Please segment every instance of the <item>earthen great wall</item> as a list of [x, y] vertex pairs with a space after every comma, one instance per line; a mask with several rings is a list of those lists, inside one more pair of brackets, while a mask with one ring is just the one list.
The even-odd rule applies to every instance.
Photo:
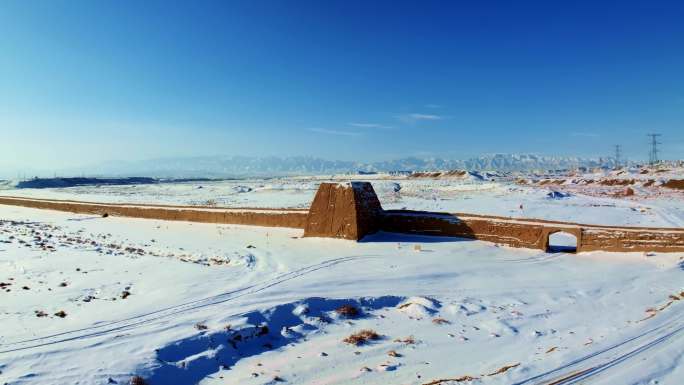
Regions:
[[0, 197], [0, 204], [81, 213], [153, 219], [295, 228], [304, 229], [304, 237], [327, 237], [360, 240], [365, 236], [380, 231], [413, 234], [458, 237], [487, 241], [508, 246], [548, 250], [550, 234], [564, 232], [574, 235], [577, 240], [577, 252], [600, 250], [626, 252], [634, 251], [645, 252], [684, 252], [684, 229], [671, 228], [622, 227], [581, 224], [565, 222], [456, 213], [443, 213], [403, 210], [383, 210], [371, 184], [367, 182], [351, 182], [347, 183], [322, 183], [309, 210], [299, 209], [216, 208], [212, 207], [98, 203], [13, 197]]

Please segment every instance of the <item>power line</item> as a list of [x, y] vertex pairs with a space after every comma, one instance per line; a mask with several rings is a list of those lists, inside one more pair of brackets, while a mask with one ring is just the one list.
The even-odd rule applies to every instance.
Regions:
[[658, 163], [659, 162], [658, 155], [658, 150], [657, 145], [662, 143], [657, 141], [657, 138], [663, 135], [655, 133], [651, 133], [646, 135], [651, 138], [650, 145], [651, 143], [651, 148], [649, 154], [649, 163], [650, 165], [654, 165]]
[[620, 167], [621, 151], [621, 145], [618, 144], [614, 146], [615, 150], [615, 168], [619, 168]]

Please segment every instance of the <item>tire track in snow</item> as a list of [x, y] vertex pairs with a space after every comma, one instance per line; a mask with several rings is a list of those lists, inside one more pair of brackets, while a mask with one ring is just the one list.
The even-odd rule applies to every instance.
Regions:
[[525, 258], [508, 259], [506, 258], [498, 260], [498, 262], [509, 263], [530, 263], [528, 264], [542, 263], [556, 260], [565, 256], [571, 255], [574, 253], [560, 252], [555, 252], [551, 253], [547, 252], [539, 252], [541, 253]]
[[684, 322], [675, 314], [672, 320], [638, 335], [622, 341], [609, 347], [590, 354], [552, 370], [516, 383], [514, 385], [532, 384], [537, 385], [569, 385], [582, 381], [591, 380], [608, 370], [631, 359], [639, 357], [641, 354], [668, 342], [676, 341], [684, 336]]
[[295, 279], [319, 270], [330, 268], [338, 264], [360, 259], [376, 258], [376, 256], [354, 256], [334, 258], [279, 275], [275, 277], [256, 284], [250, 285], [217, 295], [161, 309], [124, 319], [72, 330], [55, 334], [8, 343], [0, 344], [0, 354], [26, 350], [73, 341], [97, 337], [138, 327], [179, 314], [194, 310], [224, 303], [249, 295], [261, 292], [290, 280]]

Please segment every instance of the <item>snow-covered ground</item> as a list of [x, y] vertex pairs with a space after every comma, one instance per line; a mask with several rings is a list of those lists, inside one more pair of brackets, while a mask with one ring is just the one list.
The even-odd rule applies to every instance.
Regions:
[[[586, 190], [575, 193], [572, 186], [522, 186], [506, 181], [493, 181], [466, 179], [433, 179], [393, 178], [374, 176], [357, 176], [359, 180], [370, 179], [384, 208], [438, 211], [496, 215], [567, 221], [593, 224], [661, 227], [684, 227], [684, 196], [675, 194], [645, 195], [638, 194], [628, 197], [592, 196]], [[0, 189], [0, 195], [4, 195], [103, 202], [195, 205], [210, 205], [239, 207], [308, 208], [321, 181], [328, 180], [340, 180], [350, 176], [339, 177], [254, 179], [242, 180], [151, 184], [147, 185], [97, 186], [39, 189]], [[552, 198], [547, 195], [556, 190], [568, 191], [570, 196], [562, 198]]]
[[[0, 384], [127, 384], [133, 376], [141, 376], [149, 384], [480, 384], [681, 384], [684, 377], [684, 254], [602, 253], [563, 254], [499, 247], [483, 241], [377, 234], [359, 243], [341, 240], [302, 238], [299, 230], [89, 216], [0, 205]], [[449, 194], [454, 199], [437, 199], [445, 210], [452, 201], [496, 211], [510, 209], [496, 197], [506, 197], [512, 187], [495, 186], [490, 190]], [[387, 188], [377, 187], [386, 207], [418, 205], [433, 210], [432, 201], [403, 189], [399, 202], [391, 202], [390, 183]], [[595, 220], [612, 211], [621, 220], [659, 215], [630, 210], [594, 211], [583, 206], [570, 206], [565, 212]], [[372, 339], [357, 346], [343, 341], [363, 329]], [[531, 196], [532, 205], [547, 201], [526, 189], [519, 196]], [[314, 188], [307, 188], [291, 195], [312, 197]], [[345, 304], [354, 307], [354, 311], [335, 311]], [[569, 201], [548, 199], [548, 207]], [[523, 210], [545, 210], [525, 204]]]

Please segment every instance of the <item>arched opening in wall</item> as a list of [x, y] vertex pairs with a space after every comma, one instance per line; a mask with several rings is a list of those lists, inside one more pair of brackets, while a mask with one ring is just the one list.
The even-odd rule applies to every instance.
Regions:
[[576, 236], [570, 233], [562, 231], [558, 231], [553, 233], [549, 235], [549, 240], [547, 250], [549, 252], [559, 252], [574, 253], [577, 251], [578, 241]]

